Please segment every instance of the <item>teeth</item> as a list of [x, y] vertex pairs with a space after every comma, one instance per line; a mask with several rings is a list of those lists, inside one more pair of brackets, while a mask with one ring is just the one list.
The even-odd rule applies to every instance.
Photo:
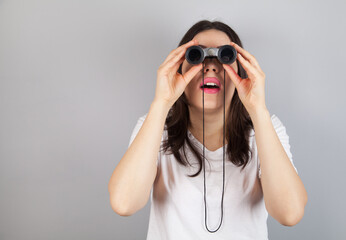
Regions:
[[204, 84], [204, 85], [211, 86], [217, 86], [218, 88], [218, 85], [214, 83], [209, 82], [209, 83]]

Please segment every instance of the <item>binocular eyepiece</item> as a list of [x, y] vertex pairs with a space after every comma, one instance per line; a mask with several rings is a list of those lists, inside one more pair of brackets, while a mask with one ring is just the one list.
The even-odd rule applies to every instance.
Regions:
[[205, 58], [215, 58], [215, 57], [223, 64], [229, 64], [233, 63], [236, 59], [237, 55], [237, 51], [236, 50], [233, 46], [229, 45], [225, 45], [221, 46], [218, 48], [204, 48], [195, 45], [188, 48], [185, 54], [185, 57], [188, 63], [193, 64], [191, 65], [196, 65], [203, 62]]

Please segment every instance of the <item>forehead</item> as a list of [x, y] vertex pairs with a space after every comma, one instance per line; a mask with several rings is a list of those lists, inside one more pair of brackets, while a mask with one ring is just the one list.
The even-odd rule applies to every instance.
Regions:
[[207, 47], [218, 47], [224, 45], [232, 43], [227, 34], [219, 30], [213, 29], [209, 29], [211, 30], [206, 30], [195, 35], [196, 36], [192, 39], [197, 39], [200, 46], [201, 45]]

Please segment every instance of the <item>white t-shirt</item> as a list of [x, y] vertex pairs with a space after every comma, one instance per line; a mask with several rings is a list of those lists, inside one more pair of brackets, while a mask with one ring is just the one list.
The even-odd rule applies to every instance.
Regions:
[[[226, 144], [225, 149], [225, 179], [223, 209], [223, 219], [221, 227], [214, 233], [210, 233], [205, 226], [204, 183], [204, 174], [203, 167], [198, 177], [188, 177], [187, 174], [191, 175], [197, 172], [199, 163], [186, 144], [185, 150], [191, 166], [183, 166], [179, 164], [173, 154], [169, 155], [159, 152], [157, 161], [158, 171], [150, 194], [151, 205], [147, 240], [206, 239], [253, 240], [268, 240], [267, 223], [268, 213], [265, 206], [260, 179], [260, 168], [255, 139], [253, 130], [251, 130], [249, 142], [253, 156], [241, 173], [241, 167], [237, 167], [227, 159]], [[209, 160], [210, 165], [206, 162], [205, 178], [206, 188], [207, 226], [210, 231], [217, 230], [221, 220], [221, 207], [223, 180], [223, 146], [215, 151], [210, 151], [205, 147], [205, 157]], [[271, 120], [281, 142], [294, 167], [290, 150], [289, 137], [284, 126], [277, 116], [273, 114]], [[132, 133], [129, 144], [131, 144], [141, 127], [147, 114], [140, 117]], [[203, 154], [203, 145], [188, 130], [188, 136]], [[167, 139], [167, 130], [163, 130], [162, 143], [163, 139]]]

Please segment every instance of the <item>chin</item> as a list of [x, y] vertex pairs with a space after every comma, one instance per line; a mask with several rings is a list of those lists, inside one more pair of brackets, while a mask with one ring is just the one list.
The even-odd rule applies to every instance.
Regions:
[[[204, 105], [204, 110], [207, 111], [214, 111], [214, 110], [223, 108], [223, 102], [222, 104], [218, 104], [215, 102], [206, 102], [205, 100]], [[199, 103], [195, 103], [191, 106], [201, 111], [203, 111], [203, 105], [202, 98]]]

